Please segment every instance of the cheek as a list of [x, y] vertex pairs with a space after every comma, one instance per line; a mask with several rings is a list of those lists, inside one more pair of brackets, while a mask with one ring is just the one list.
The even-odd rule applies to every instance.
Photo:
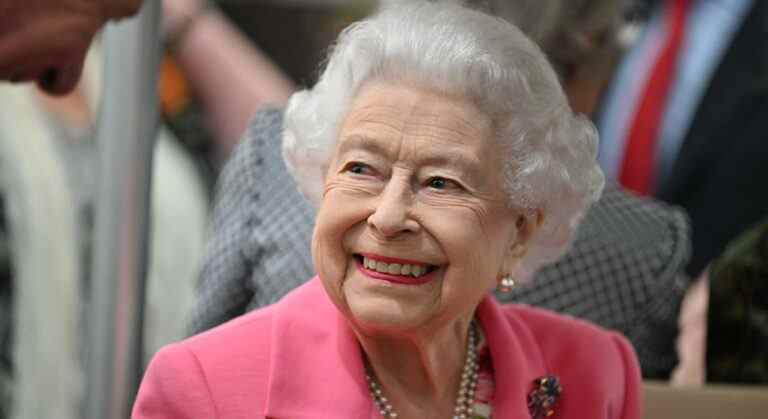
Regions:
[[341, 189], [329, 188], [326, 192], [318, 214], [312, 242], [312, 253], [316, 271], [324, 281], [328, 281], [338, 283], [342, 282], [346, 274], [350, 260], [344, 244], [348, 236], [353, 233], [356, 227], [365, 222], [366, 218], [360, 199]]
[[346, 268], [345, 253], [342, 244], [342, 240], [344, 227], [336, 212], [325, 210], [321, 210], [318, 215], [317, 221], [313, 236], [312, 247], [313, 261], [317, 272], [324, 281], [336, 282], [341, 279]]
[[384, 185], [381, 181], [371, 179], [367, 180], [359, 179], [343, 179], [336, 177], [331, 177], [325, 184], [323, 195], [324, 199], [328, 195], [332, 195], [332, 199], [339, 202], [330, 202], [329, 205], [342, 206], [348, 206], [357, 199], [372, 197], [379, 195], [383, 189]]
[[493, 208], [489, 208], [471, 203], [453, 204], [449, 206], [439, 207], [432, 206], [424, 218], [426, 227], [437, 238], [456, 274], [472, 278], [476, 281], [487, 281], [490, 285], [494, 282], [502, 263], [506, 247], [513, 232], [507, 219], [500, 213]]

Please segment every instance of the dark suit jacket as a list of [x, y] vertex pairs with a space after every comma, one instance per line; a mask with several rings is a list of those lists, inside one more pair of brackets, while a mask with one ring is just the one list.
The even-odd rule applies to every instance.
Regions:
[[690, 275], [696, 275], [704, 269], [708, 263], [719, 255], [730, 240], [768, 214], [768, 98], [768, 1], [754, 0], [754, 3], [715, 72], [685, 138], [669, 179], [658, 191], [657, 196], [663, 200], [686, 208], [691, 220], [693, 247], [692, 257], [687, 270]]

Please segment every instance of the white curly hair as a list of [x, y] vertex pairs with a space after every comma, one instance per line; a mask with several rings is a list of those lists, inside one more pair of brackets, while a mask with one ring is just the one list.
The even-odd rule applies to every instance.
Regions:
[[596, 161], [597, 131], [585, 117], [573, 114], [556, 74], [539, 48], [517, 28], [508, 22], [459, 5], [419, 2], [383, 9], [372, 17], [354, 24], [342, 32], [317, 83], [313, 88], [297, 92], [290, 99], [284, 116], [283, 153], [287, 165], [305, 196], [316, 204], [320, 203], [325, 174], [335, 148], [339, 127], [356, 93], [367, 80], [383, 80], [416, 84], [445, 94], [465, 96], [489, 115], [494, 123], [496, 139], [503, 153], [507, 155], [504, 174], [510, 206], [528, 210], [540, 210], [544, 216], [542, 224], [528, 241], [528, 251], [521, 261], [517, 277], [527, 277], [544, 264], [554, 261], [567, 250], [574, 232], [588, 207], [599, 198], [605, 179]]

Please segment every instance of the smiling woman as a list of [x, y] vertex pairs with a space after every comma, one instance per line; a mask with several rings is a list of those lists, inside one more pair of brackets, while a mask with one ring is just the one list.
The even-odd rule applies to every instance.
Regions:
[[[525, 214], [536, 214], [508, 206], [504, 188], [503, 163], [493, 138], [492, 121], [470, 101], [462, 97], [452, 97], [429, 90], [390, 82], [366, 83], [355, 98], [339, 132], [338, 146], [328, 168], [313, 244], [314, 265], [332, 300], [361, 328], [378, 327], [384, 317], [396, 329], [421, 334], [431, 330], [443, 330], [450, 322], [459, 321], [463, 329], [467, 328], [476, 304], [503, 272], [515, 272], [516, 258], [510, 254], [526, 244], [531, 231], [538, 227], [536, 219], [525, 218]], [[404, 259], [411, 272], [405, 276], [391, 268], [403, 265], [387, 263], [394, 259]], [[376, 269], [365, 268], [360, 259], [364, 255]]]
[[495, 286], [508, 287], [510, 278], [524, 276], [563, 253], [586, 208], [599, 196], [604, 180], [595, 160], [596, 134], [590, 123], [572, 113], [553, 70], [537, 47], [511, 24], [453, 5], [425, 3], [386, 10], [347, 29], [342, 35], [317, 86], [292, 96], [286, 115], [284, 155], [302, 190], [320, 207], [311, 246], [317, 277], [276, 304], [160, 351], [147, 371], [134, 410], [134, 418], [229, 417], [332, 418], [543, 418], [555, 413], [568, 418], [639, 418], [639, 371], [634, 352], [623, 337], [580, 321], [524, 306], [500, 306], [488, 292]]

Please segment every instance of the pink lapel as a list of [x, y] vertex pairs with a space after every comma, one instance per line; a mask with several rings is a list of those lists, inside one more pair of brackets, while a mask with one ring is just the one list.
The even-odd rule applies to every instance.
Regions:
[[271, 369], [265, 414], [270, 418], [291, 419], [327, 417], [340, 418], [374, 418], [376, 413], [366, 385], [360, 350], [356, 338], [344, 319], [328, 298], [318, 278], [313, 279], [285, 298], [289, 304], [281, 304], [281, 309], [275, 315], [272, 339]]
[[533, 380], [546, 374], [546, 366], [540, 349], [534, 337], [528, 328], [523, 322], [500, 305], [490, 293], [481, 302], [477, 310], [477, 317], [486, 335], [494, 368], [495, 393], [493, 407], [493, 416], [500, 418], [530, 418], [527, 406], [527, 397], [532, 388]]
[[[365, 382], [362, 358], [357, 340], [348, 324], [328, 298], [318, 278], [315, 278], [286, 297], [275, 315], [272, 331], [271, 366], [265, 416], [270, 418], [293, 419], [326, 417], [343, 418], [378, 418]], [[486, 334], [495, 370], [495, 386], [494, 417], [507, 418], [529, 418], [526, 401], [534, 379], [546, 374], [546, 367], [536, 340], [523, 322], [507, 311], [489, 294], [478, 306], [477, 316]]]

